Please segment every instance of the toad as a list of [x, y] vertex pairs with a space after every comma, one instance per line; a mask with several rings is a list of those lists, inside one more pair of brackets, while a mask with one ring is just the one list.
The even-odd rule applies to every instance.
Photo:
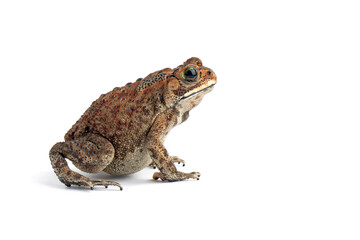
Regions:
[[92, 189], [97, 185], [106, 186], [113, 185], [123, 189], [118, 182], [91, 179], [71, 170], [68, 165], [66, 159], [70, 160], [79, 169], [88, 173], [97, 173], [103, 171], [112, 175], [125, 175], [137, 172], [152, 164], [160, 170], [152, 175], [155, 180], [160, 179], [164, 181], [179, 181], [187, 179], [199, 179], [201, 173], [197, 172], [185, 173], [177, 170], [174, 163], [185, 163], [178, 157], [170, 156], [163, 144], [167, 135], [172, 128], [188, 119], [190, 110], [199, 104], [205, 94], [211, 91], [216, 83], [216, 75], [211, 69], [204, 66], [199, 58], [194, 57], [187, 60], [181, 65], [173, 69], [167, 68], [157, 71], [124, 86], [115, 88], [111, 91], [102, 95], [95, 101], [91, 105], [66, 134], [63, 142], [56, 143], [49, 152], [51, 164], [60, 181], [69, 187], [73, 185], [86, 186]]

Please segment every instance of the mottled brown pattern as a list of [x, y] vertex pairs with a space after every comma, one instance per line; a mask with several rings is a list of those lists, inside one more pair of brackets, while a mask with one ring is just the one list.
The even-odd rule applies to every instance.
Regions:
[[[170, 157], [162, 143], [171, 128], [184, 121], [189, 117], [189, 111], [201, 102], [202, 97], [212, 89], [216, 82], [216, 76], [212, 70], [202, 66], [201, 60], [197, 58], [190, 58], [183, 64], [174, 69], [167, 68], [153, 73], [144, 78], [139, 79], [133, 83], [129, 83], [122, 87], [116, 87], [111, 91], [99, 97], [65, 135], [65, 142], [57, 143], [50, 151], [50, 159], [55, 172], [61, 182], [68, 186], [72, 184], [88, 186], [92, 189], [94, 185], [115, 185], [121, 188], [118, 183], [110, 181], [100, 181], [87, 178], [69, 169], [65, 159], [71, 160], [75, 166], [85, 172], [94, 173], [102, 171], [115, 175], [131, 174], [144, 168], [152, 162], [157, 166], [161, 173], [155, 173], [153, 178], [171, 181], [183, 180], [190, 178], [198, 179], [200, 174], [196, 172], [190, 173], [182, 173], [175, 168], [174, 162], [185, 163], [179, 157]], [[196, 77], [193, 72], [188, 72], [189, 68], [195, 69]]]

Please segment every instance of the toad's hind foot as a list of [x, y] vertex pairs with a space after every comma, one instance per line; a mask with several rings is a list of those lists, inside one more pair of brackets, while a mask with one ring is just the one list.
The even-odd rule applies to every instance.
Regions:
[[59, 180], [63, 183], [68, 187], [72, 186], [70, 185], [84, 186], [89, 187], [92, 191], [94, 187], [95, 186], [103, 186], [106, 188], [110, 185], [119, 187], [120, 190], [122, 190], [122, 186], [118, 183], [113, 181], [93, 180], [71, 170], [70, 169], [67, 164], [66, 161], [61, 159], [61, 154], [58, 159], [54, 160], [53, 164], [57, 167], [53, 169], [58, 176]]
[[91, 173], [99, 172], [105, 168], [109, 162], [113, 159], [114, 151], [112, 144], [102, 137], [92, 134], [83, 139], [58, 143], [54, 145], [50, 151], [50, 158], [53, 169], [60, 181], [70, 188], [71, 185], [86, 186], [92, 189], [96, 186], [103, 186], [106, 188], [110, 185], [116, 186], [123, 190], [119, 183], [111, 181], [93, 180], [71, 170], [66, 162], [65, 158], [67, 158], [73, 162], [75, 166], [84, 171]]
[[87, 178], [83, 176], [82, 177], [79, 181], [65, 182], [64, 180], [64, 184], [69, 187], [71, 187], [71, 185], [86, 186], [90, 187], [91, 190], [93, 190], [94, 186], [103, 186], [106, 188], [108, 188], [108, 186], [117, 186], [121, 190], [123, 189], [121, 185], [119, 183], [112, 181], [95, 180]]

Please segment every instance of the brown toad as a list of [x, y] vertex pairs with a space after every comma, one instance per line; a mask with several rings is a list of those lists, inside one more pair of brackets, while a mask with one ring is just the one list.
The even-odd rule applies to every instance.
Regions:
[[169, 155], [163, 144], [166, 136], [173, 127], [185, 121], [189, 116], [189, 111], [199, 104], [205, 94], [211, 91], [216, 83], [216, 74], [210, 69], [203, 66], [200, 59], [193, 57], [174, 69], [167, 68], [153, 73], [144, 78], [128, 84], [120, 88], [115, 88], [110, 92], [99, 97], [65, 135], [65, 142], [56, 143], [50, 151], [50, 158], [52, 166], [60, 181], [67, 186], [76, 185], [89, 186], [92, 190], [95, 185], [114, 185], [122, 189], [121, 185], [116, 182], [90, 179], [70, 170], [65, 158], [71, 160], [76, 167], [85, 172], [91, 173], [104, 172], [114, 175], [124, 175], [134, 173], [141, 170], [152, 163], [161, 171], [154, 173], [153, 178], [165, 181], [177, 181], [191, 178], [199, 179], [200, 173], [196, 172], [186, 173], [181, 172], [176, 169], [174, 162], [184, 162], [180, 159]]

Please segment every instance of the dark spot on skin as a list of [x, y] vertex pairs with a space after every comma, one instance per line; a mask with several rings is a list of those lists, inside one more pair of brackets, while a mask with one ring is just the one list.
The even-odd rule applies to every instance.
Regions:
[[55, 167], [60, 168], [61, 168], [66, 165], [64, 163], [62, 160], [58, 160], [54, 161], [54, 163]]
[[166, 163], [166, 164], [168, 168], [172, 168], [173, 167], [173, 163], [170, 161]]
[[189, 117], [189, 111], [185, 112], [182, 116], [182, 122], [186, 121]]

